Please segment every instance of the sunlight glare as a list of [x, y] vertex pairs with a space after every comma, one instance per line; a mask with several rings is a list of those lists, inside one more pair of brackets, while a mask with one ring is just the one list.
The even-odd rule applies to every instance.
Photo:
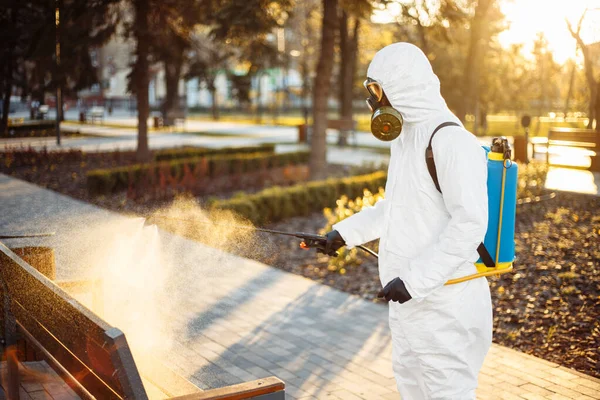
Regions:
[[554, 55], [555, 61], [562, 63], [575, 56], [575, 42], [568, 30], [565, 18], [575, 27], [585, 9], [590, 9], [583, 24], [582, 37], [587, 44], [600, 41], [600, 31], [594, 22], [600, 20], [600, 10], [591, 10], [600, 7], [600, 0], [503, 0], [501, 8], [511, 26], [499, 35], [499, 39], [502, 45], [506, 47], [512, 44], [524, 43], [524, 52], [529, 53], [533, 47], [533, 43], [538, 32], [542, 32], [545, 36]]

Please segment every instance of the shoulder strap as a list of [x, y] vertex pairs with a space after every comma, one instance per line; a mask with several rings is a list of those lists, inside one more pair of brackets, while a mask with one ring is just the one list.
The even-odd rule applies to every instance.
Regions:
[[433, 159], [432, 141], [436, 133], [441, 129], [445, 127], [452, 126], [461, 126], [455, 122], [445, 122], [436, 127], [436, 128], [433, 132], [430, 138], [428, 146], [425, 154], [427, 167], [430, 175], [434, 183], [437, 190], [441, 193], [441, 189], [439, 184], [434, 158]]
[[[432, 144], [433, 139], [436, 133], [441, 129], [445, 127], [452, 126], [461, 126], [454, 122], [445, 122], [436, 127], [431, 136], [426, 151], [426, 162], [429, 173], [434, 183], [437, 190], [442, 193], [440, 187], [433, 155]], [[495, 262], [483, 243], [480, 243], [477, 249], [477, 251], [482, 261], [486, 267], [491, 268], [495, 268]]]

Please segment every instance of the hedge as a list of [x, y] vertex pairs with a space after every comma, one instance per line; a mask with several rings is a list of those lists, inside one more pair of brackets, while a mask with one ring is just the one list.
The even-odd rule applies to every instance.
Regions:
[[216, 201], [211, 204], [212, 208], [231, 211], [258, 226], [279, 221], [288, 218], [298, 216], [305, 216], [313, 212], [320, 212], [326, 207], [332, 207], [343, 194], [351, 198], [362, 196], [365, 189], [375, 192], [381, 187], [385, 186], [387, 175], [383, 170], [369, 174], [350, 177], [309, 182], [304, 184], [299, 184], [289, 187], [274, 187], [266, 189], [254, 194], [242, 195], [229, 199]]
[[154, 159], [157, 161], [166, 161], [178, 159], [183, 159], [213, 155], [238, 154], [265, 153], [272, 154], [275, 150], [275, 144], [263, 144], [258, 146], [234, 147], [220, 148], [185, 147], [166, 149], [155, 151]]
[[147, 164], [138, 164], [115, 168], [91, 170], [87, 174], [87, 182], [88, 192], [92, 195], [114, 193], [128, 189], [139, 184], [149, 184], [150, 186], [158, 184], [161, 171], [168, 171], [169, 177], [177, 181], [182, 180], [185, 172], [190, 172], [197, 177], [212, 179], [233, 174], [241, 174], [291, 165], [308, 164], [309, 152], [296, 152], [294, 153], [270, 154], [261, 153], [222, 155], [216, 155], [151, 163]]
[[12, 147], [6, 146], [3, 152], [0, 152], [0, 163], [7, 168], [14, 168], [28, 166], [52, 165], [77, 162], [78, 163], [82, 161], [84, 157], [84, 153], [80, 150], [75, 149], [63, 150], [49, 150], [45, 147], [39, 150], [29, 146]]
[[23, 123], [9, 124], [5, 132], [0, 132], [0, 138], [33, 137], [41, 137], [56, 136], [56, 130], [55, 132], [56, 125], [55, 121], [27, 121]]

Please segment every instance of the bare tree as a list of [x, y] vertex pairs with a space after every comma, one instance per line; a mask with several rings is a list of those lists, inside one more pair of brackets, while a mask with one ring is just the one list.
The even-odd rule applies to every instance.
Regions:
[[[479, 90], [480, 67], [487, 47], [488, 36], [487, 21], [488, 13], [494, 4], [495, 0], [478, 0], [470, 26], [471, 35], [463, 80], [464, 96], [464, 100], [457, 111], [457, 116], [464, 122], [467, 113], [470, 112], [476, 114], [477, 101]], [[477, 126], [477, 122], [473, 126]]]
[[589, 9], [585, 9], [577, 24], [575, 29], [570, 22], [566, 19], [567, 26], [572, 36], [576, 40], [578, 48], [583, 52], [585, 71], [590, 97], [588, 116], [589, 120], [588, 125], [588, 129], [592, 129], [594, 117], [598, 117], [595, 113], [597, 97], [597, 83], [594, 77], [593, 62], [589, 47], [583, 41], [580, 33], [582, 28], [583, 22]]

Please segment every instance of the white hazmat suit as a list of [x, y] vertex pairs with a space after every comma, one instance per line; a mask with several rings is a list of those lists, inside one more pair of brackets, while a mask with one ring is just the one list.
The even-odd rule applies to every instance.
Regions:
[[[478, 258], [477, 248], [484, 238], [487, 226], [487, 170], [485, 153], [475, 137], [467, 131], [447, 107], [440, 93], [440, 83], [424, 53], [412, 44], [396, 43], [382, 49], [375, 56], [368, 69], [367, 76], [378, 81], [391, 104], [405, 118], [401, 135], [391, 143], [391, 156], [384, 200], [342, 221], [334, 226], [350, 248], [380, 237], [379, 270], [382, 287], [396, 277], [401, 278], [412, 299], [402, 304], [389, 302], [389, 320], [393, 343], [393, 368], [398, 388], [403, 400], [436, 399], [453, 400], [475, 399], [478, 374], [491, 343], [492, 335], [492, 305], [487, 279], [480, 278], [453, 285], [444, 286], [445, 281], [477, 272], [474, 263]], [[461, 125], [442, 128], [435, 136], [433, 142], [434, 159], [442, 194], [438, 192], [426, 166], [425, 153], [431, 134], [437, 126], [451, 120]]]

